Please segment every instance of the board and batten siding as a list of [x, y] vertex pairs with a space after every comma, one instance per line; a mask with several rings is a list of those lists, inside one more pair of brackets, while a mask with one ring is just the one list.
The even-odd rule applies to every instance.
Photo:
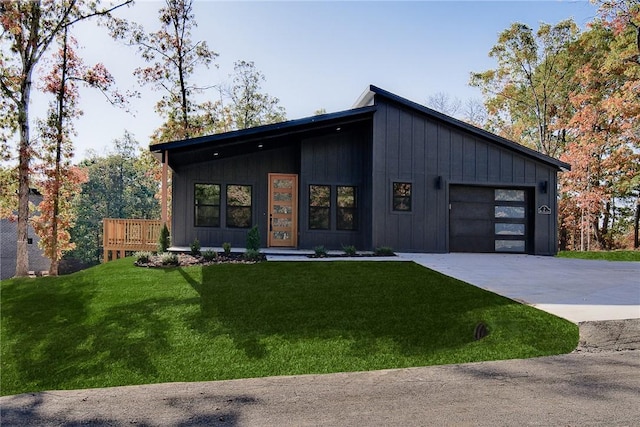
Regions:
[[[445, 253], [449, 251], [448, 238], [449, 209], [448, 190], [450, 184], [486, 186], [496, 188], [528, 187], [535, 196], [532, 205], [534, 254], [555, 254], [557, 246], [556, 202], [557, 169], [551, 166], [448, 123], [385, 100], [376, 101], [377, 110], [373, 120], [372, 149], [372, 185], [375, 190], [372, 196], [372, 247], [388, 246], [397, 251]], [[392, 207], [392, 182], [408, 182], [412, 184], [412, 212], [393, 212]], [[537, 208], [543, 205], [549, 206], [554, 215], [543, 215], [536, 212]], [[547, 182], [547, 193], [540, 191], [541, 182]]]
[[[219, 247], [225, 242], [229, 242], [235, 248], [245, 248], [248, 229], [226, 228], [226, 185], [252, 185], [252, 222], [260, 228], [261, 246], [265, 248], [268, 231], [268, 173], [299, 174], [299, 148], [295, 146], [255, 152], [243, 155], [200, 162], [181, 167], [173, 171], [172, 229], [171, 244], [175, 246], [188, 246], [197, 238], [203, 247]], [[221, 227], [194, 227], [194, 189], [196, 183], [221, 184]]]
[[[328, 249], [340, 249], [344, 246], [352, 245], [359, 249], [370, 248], [370, 222], [371, 204], [370, 157], [371, 136], [370, 126], [358, 126], [349, 130], [343, 129], [332, 134], [303, 139], [301, 143], [301, 172], [299, 181], [300, 187], [299, 248], [310, 249], [321, 245]], [[309, 185], [331, 185], [330, 230], [311, 230], [308, 225], [309, 197]], [[355, 186], [357, 193], [358, 229], [354, 231], [336, 230], [336, 186]]]

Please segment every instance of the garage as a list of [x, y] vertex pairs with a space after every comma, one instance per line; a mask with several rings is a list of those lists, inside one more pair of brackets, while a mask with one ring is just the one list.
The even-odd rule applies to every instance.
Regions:
[[515, 253], [533, 253], [533, 243], [531, 189], [527, 188], [504, 188], [451, 185], [449, 198], [450, 202], [450, 230], [449, 243], [451, 252], [465, 252], [488, 253], [492, 252]]

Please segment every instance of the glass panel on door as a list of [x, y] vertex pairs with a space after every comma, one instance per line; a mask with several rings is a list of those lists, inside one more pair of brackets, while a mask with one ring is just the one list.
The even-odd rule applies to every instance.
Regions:
[[297, 175], [273, 174], [269, 174], [269, 217], [268, 246], [273, 247], [297, 247]]

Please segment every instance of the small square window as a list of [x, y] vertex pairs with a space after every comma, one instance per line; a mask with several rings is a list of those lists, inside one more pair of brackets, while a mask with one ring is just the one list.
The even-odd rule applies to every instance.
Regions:
[[412, 202], [411, 197], [412, 184], [404, 182], [393, 182], [393, 198], [392, 202], [394, 211], [411, 211]]

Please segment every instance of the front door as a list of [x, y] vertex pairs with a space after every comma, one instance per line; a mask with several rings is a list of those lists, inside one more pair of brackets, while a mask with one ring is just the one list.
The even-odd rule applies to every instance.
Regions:
[[297, 208], [298, 176], [294, 174], [269, 174], [269, 218], [268, 247], [297, 247]]

